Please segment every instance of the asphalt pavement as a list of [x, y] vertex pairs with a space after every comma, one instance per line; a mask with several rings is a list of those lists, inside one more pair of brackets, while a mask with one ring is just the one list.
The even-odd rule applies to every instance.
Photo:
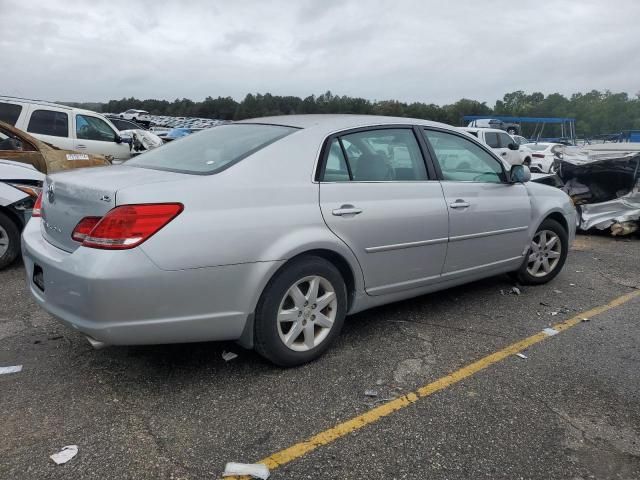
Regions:
[[[551, 284], [512, 291], [513, 282], [505, 275], [349, 316], [342, 334], [332, 349], [319, 361], [294, 369], [281, 369], [233, 343], [217, 343], [92, 349], [81, 335], [62, 326], [36, 306], [26, 289], [21, 263], [0, 273], [0, 366], [23, 365], [22, 372], [0, 375], [0, 479], [220, 478], [226, 462], [254, 463], [438, 380], [533, 334], [640, 288], [640, 240], [579, 235], [564, 270]], [[410, 405], [316, 447], [271, 471], [274, 479], [640, 479], [640, 296], [635, 296], [521, 352], [526, 358], [511, 355]], [[59, 467], [48, 457], [67, 445], [78, 445], [78, 455]], [[239, 355], [229, 362], [221, 357], [225, 350]]]

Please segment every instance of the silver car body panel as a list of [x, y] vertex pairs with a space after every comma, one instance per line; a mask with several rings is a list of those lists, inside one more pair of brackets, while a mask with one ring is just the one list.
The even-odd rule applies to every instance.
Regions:
[[[350, 313], [516, 269], [520, 265], [537, 226], [551, 213], [563, 215], [573, 237], [575, 214], [567, 194], [551, 187], [535, 184], [488, 184], [473, 182], [370, 182], [324, 183], [314, 180], [324, 141], [334, 133], [360, 127], [399, 124], [454, 128], [428, 121], [400, 118], [339, 115], [307, 115], [256, 119], [247, 122], [295, 126], [302, 128], [215, 175], [188, 175], [123, 165], [50, 175], [44, 187], [54, 183], [54, 209], [44, 200], [45, 217], [32, 219], [23, 233], [23, 250], [28, 284], [37, 302], [62, 321], [101, 342], [112, 344], [144, 344], [236, 339], [252, 335], [250, 320], [263, 290], [285, 262], [307, 251], [339, 256], [352, 272], [353, 286], [349, 308]], [[180, 201], [185, 210], [153, 237], [132, 250], [112, 251], [82, 247], [70, 239], [72, 229], [83, 216], [103, 214], [115, 205]], [[351, 218], [334, 216], [331, 211], [346, 204], [357, 204], [364, 212]], [[35, 263], [44, 270], [44, 293], [31, 280]], [[460, 210], [448, 206], [460, 198], [468, 201], [471, 207]], [[57, 226], [62, 232], [41, 232], [45, 221]], [[80, 207], [72, 198], [82, 199]]]

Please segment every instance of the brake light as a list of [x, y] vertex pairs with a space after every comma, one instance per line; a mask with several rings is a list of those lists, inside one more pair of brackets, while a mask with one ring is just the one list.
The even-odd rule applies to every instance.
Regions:
[[72, 239], [78, 242], [82, 243], [89, 234], [95, 227], [102, 217], [85, 217], [77, 224], [72, 233]]
[[41, 217], [42, 213], [42, 198], [43, 196], [41, 191], [38, 195], [38, 196], [32, 209], [32, 217]]
[[533, 152], [532, 156], [538, 158], [545, 158], [545, 155], [544, 154], [534, 153]]
[[183, 205], [179, 203], [168, 203], [164, 204], [151, 204], [125, 205], [117, 207], [108, 212], [95, 226], [84, 239], [82, 245], [86, 247], [102, 249], [128, 249], [136, 247], [156, 233], [183, 211]]

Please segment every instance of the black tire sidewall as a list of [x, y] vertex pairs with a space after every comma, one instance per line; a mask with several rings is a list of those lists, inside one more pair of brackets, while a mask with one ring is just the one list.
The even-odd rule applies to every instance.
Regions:
[[20, 253], [20, 230], [14, 221], [4, 213], [0, 211], [0, 224], [8, 234], [9, 246], [7, 250], [0, 258], [0, 269], [2, 269], [13, 263]]
[[542, 230], [550, 230], [557, 234], [560, 240], [562, 249], [559, 261], [554, 270], [544, 277], [536, 277], [532, 275], [527, 271], [530, 248], [527, 252], [523, 263], [517, 273], [518, 280], [523, 284], [536, 285], [547, 283], [555, 278], [560, 272], [565, 264], [569, 249], [568, 234], [566, 230], [555, 220], [547, 218], [536, 228], [536, 233]]
[[[296, 259], [282, 268], [269, 283], [265, 289], [258, 304], [256, 311], [254, 331], [255, 335], [255, 348], [258, 353], [279, 366], [289, 367], [304, 364], [317, 358], [324, 353], [339, 334], [343, 325], [347, 307], [347, 295], [345, 283], [338, 269], [332, 264], [323, 258], [314, 256], [306, 256]], [[338, 308], [333, 326], [327, 337], [322, 343], [311, 350], [304, 352], [297, 352], [290, 349], [283, 344], [279, 336], [276, 318], [282, 299], [290, 287], [297, 281], [305, 277], [319, 274], [331, 283], [336, 293]]]

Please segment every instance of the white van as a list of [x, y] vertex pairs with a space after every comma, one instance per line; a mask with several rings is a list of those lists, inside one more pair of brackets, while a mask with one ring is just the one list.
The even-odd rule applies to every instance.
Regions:
[[15, 97], [0, 96], [0, 120], [29, 133], [35, 137], [58, 148], [108, 156], [114, 160], [127, 160], [131, 155], [129, 143], [123, 143], [118, 131], [108, 119], [98, 113], [39, 100], [32, 100]]

